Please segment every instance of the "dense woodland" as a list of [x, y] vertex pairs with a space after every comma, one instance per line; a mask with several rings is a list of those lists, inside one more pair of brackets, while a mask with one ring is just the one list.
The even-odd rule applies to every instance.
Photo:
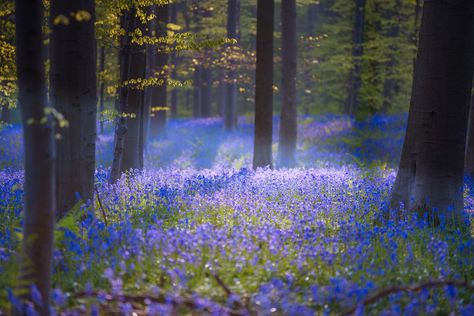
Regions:
[[474, 314], [474, 89], [474, 1], [470, 0], [102, 0], [1, 0], [0, 15], [0, 315], [365, 315]]

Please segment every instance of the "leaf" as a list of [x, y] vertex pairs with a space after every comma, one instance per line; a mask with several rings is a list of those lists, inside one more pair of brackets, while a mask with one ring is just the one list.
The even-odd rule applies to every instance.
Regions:
[[92, 16], [91, 15], [88, 11], [82, 10], [80, 10], [76, 12], [74, 16], [76, 20], [76, 21], [81, 22], [86, 22], [90, 20], [91, 20]]
[[69, 18], [63, 15], [59, 15], [54, 18], [53, 23], [55, 25], [63, 24], [64, 25], [69, 25]]

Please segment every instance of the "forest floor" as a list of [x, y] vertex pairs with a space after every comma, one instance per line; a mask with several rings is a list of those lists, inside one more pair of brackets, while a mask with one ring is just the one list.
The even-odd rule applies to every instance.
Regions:
[[[375, 225], [375, 219], [387, 206], [403, 139], [406, 116], [379, 116], [363, 122], [355, 122], [343, 116], [301, 117], [297, 157], [300, 168], [288, 170], [251, 170], [252, 126], [248, 120], [241, 118], [239, 132], [225, 135], [220, 119], [170, 121], [167, 137], [148, 143], [146, 170], [125, 176], [114, 186], [107, 183], [107, 167], [110, 162], [113, 137], [110, 129], [99, 136], [98, 147], [97, 196], [92, 213], [87, 205], [79, 206], [57, 224], [55, 237], [53, 306], [56, 312], [86, 314], [109, 313], [161, 315], [189, 314], [236, 315], [256, 314], [260, 315], [371, 314], [400, 315], [445, 314], [474, 315], [474, 244], [471, 232], [429, 228], [426, 221], [407, 213], [402, 220], [382, 226]], [[17, 253], [21, 244], [22, 174], [21, 131], [13, 125], [0, 132], [0, 312], [8, 310], [17, 274]], [[466, 210], [474, 209], [472, 186], [466, 179], [465, 194]]]

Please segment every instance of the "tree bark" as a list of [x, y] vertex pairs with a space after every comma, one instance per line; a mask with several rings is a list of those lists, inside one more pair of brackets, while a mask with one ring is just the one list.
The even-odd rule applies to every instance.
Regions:
[[1, 121], [5, 123], [11, 123], [11, 112], [12, 112], [7, 103], [6, 105], [2, 105], [1, 107], [2, 109], [0, 122]]
[[470, 94], [474, 64], [474, 2], [467, 0], [451, 1], [434, 0], [425, 1], [421, 25], [419, 44], [407, 131], [400, 164], [391, 202], [392, 208], [397, 208], [400, 202], [404, 203], [407, 209], [416, 211], [421, 215], [428, 214], [430, 221], [434, 226], [444, 222], [450, 225], [461, 225], [463, 221], [463, 172]]
[[122, 85], [127, 81], [129, 76], [129, 72], [131, 44], [131, 40], [129, 36], [129, 30], [133, 28], [134, 24], [133, 17], [135, 13], [134, 7], [129, 11], [122, 12], [120, 19], [121, 28], [125, 30], [125, 35], [120, 38], [119, 53], [120, 77], [120, 81], [119, 96], [116, 102], [116, 108], [118, 115], [116, 121], [116, 125], [114, 139], [114, 152], [113, 159], [109, 181], [112, 184], [116, 182], [121, 176], [120, 170], [124, 147], [124, 136], [127, 131], [127, 120], [125, 115], [127, 111], [127, 101], [128, 89]]
[[101, 116], [100, 123], [100, 133], [104, 134], [104, 122], [103, 113], [105, 108], [104, 105], [105, 79], [104, 81], [103, 74], [104, 70], [105, 72], [105, 47], [101, 45], [100, 49], [99, 62], [99, 68], [101, 75], [99, 93], [99, 102], [100, 118]]
[[297, 135], [297, 114], [296, 91], [297, 55], [297, 40], [296, 21], [297, 17], [296, 4], [296, 0], [282, 0], [282, 6], [281, 10], [282, 18], [282, 72], [281, 95], [282, 104], [281, 107], [280, 124], [278, 162], [278, 167], [294, 167], [296, 163], [295, 158]]
[[[91, 201], [94, 196], [94, 184], [97, 98], [96, 49], [94, 26], [95, 18], [95, 9], [93, 0], [68, 1], [54, 0], [51, 3], [51, 48], [50, 93], [52, 106], [63, 115], [69, 123], [69, 127], [56, 130], [62, 137], [57, 143], [56, 153], [57, 157], [57, 190], [56, 194], [58, 211], [58, 216], [62, 218], [78, 201], [76, 195], [78, 194], [83, 201]], [[82, 19], [71, 16], [71, 12], [79, 12], [82, 11], [88, 12], [91, 17]], [[63, 16], [68, 19], [68, 23], [55, 23], [55, 19], [59, 16]]]
[[[155, 61], [154, 70], [156, 75], [163, 80], [162, 84], [152, 87], [152, 104], [150, 119], [150, 137], [156, 138], [165, 134], [167, 118], [167, 90], [168, 68], [168, 59], [169, 57], [164, 44], [158, 46], [158, 51], [155, 50]], [[159, 37], [167, 37], [167, 26], [169, 18], [169, 4], [155, 7], [155, 12], [157, 17], [156, 30], [156, 35]]]
[[[383, 97], [382, 112], [387, 113], [393, 104], [394, 97], [398, 91], [399, 87], [398, 81], [394, 78], [398, 62], [396, 57], [396, 53], [398, 49], [397, 45], [394, 43], [389, 46], [388, 60], [386, 64], [386, 77], [384, 81], [383, 90]], [[396, 23], [392, 25], [388, 33], [388, 37], [395, 42], [396, 39], [398, 39], [400, 31], [401, 15], [402, 4], [400, 0], [396, 0], [395, 5], [394, 12], [388, 16], [388, 19], [392, 19], [394, 15], [397, 18]]]
[[[230, 68], [227, 72], [227, 77], [224, 90], [223, 91], [225, 99], [224, 108], [224, 125], [226, 131], [231, 132], [237, 128], [237, 83], [236, 85], [237, 75], [235, 67], [237, 66], [234, 62], [230, 61]], [[227, 37], [233, 39], [238, 39], [237, 28], [238, 30], [238, 22], [240, 13], [239, 0], [228, 0], [227, 30]]]
[[[170, 93], [170, 101], [171, 113], [171, 117], [176, 118], [178, 109], [178, 89], [173, 88]], [[177, 73], [177, 69], [179, 61], [176, 51], [173, 51], [170, 56], [171, 60], [171, 68], [172, 66], [171, 76], [174, 80], [178, 79]], [[170, 22], [177, 25], [177, 17], [179, 8], [179, 4], [175, 3], [171, 4], [170, 11]]]
[[211, 116], [212, 112], [212, 70], [208, 67], [203, 67], [201, 71], [201, 116], [205, 118]]
[[[128, 90], [126, 98], [126, 120], [127, 130], [124, 135], [122, 157], [120, 165], [120, 172], [123, 173], [132, 170], [143, 168], [143, 149], [144, 137], [143, 133], [144, 91], [133, 86], [129, 86], [124, 88]], [[130, 45], [130, 54], [129, 75], [128, 79], [135, 79], [144, 78], [146, 73], [146, 55], [145, 48], [133, 42]], [[133, 27], [131, 30], [140, 29], [144, 33], [144, 26], [135, 14], [130, 17]], [[131, 12], [135, 12], [134, 8]]]
[[352, 67], [349, 78], [348, 94], [345, 106], [345, 114], [354, 115], [360, 106], [360, 98], [361, 78], [362, 64], [361, 59], [363, 55], [364, 22], [365, 18], [365, 8], [366, 0], [356, 0], [355, 13], [352, 42]]
[[468, 128], [466, 145], [465, 162], [464, 173], [473, 179], [474, 179], [474, 88], [473, 86], [471, 93], [470, 107]]
[[201, 94], [202, 93], [201, 86], [201, 69], [202, 69], [200, 65], [195, 65], [194, 73], [193, 86], [193, 118], [197, 118], [201, 117], [202, 104], [201, 101], [202, 101]]
[[272, 167], [272, 155], [273, 101], [273, 46], [274, 18], [274, 0], [258, 0], [257, 7], [257, 21], [256, 78], [255, 101], [255, 126], [254, 147], [253, 168], [263, 167], [267, 166]]
[[31, 300], [31, 286], [36, 285], [43, 298], [42, 306], [36, 306], [42, 315], [49, 315], [49, 296], [51, 285], [53, 242], [55, 203], [55, 184], [54, 165], [55, 161], [54, 138], [54, 132], [50, 119], [46, 122], [41, 122], [47, 106], [47, 95], [45, 72], [43, 62], [42, 37], [43, 7], [42, 0], [15, 0], [17, 74], [19, 93], [19, 101], [23, 126], [25, 160], [24, 162], [25, 174], [24, 191], [25, 189], [24, 209], [23, 252], [21, 264], [20, 286], [25, 295], [25, 299]]

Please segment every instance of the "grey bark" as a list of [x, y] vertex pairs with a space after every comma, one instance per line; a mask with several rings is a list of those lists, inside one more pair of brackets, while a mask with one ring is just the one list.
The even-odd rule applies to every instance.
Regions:
[[201, 115], [202, 105], [201, 100], [202, 102], [201, 93], [202, 93], [201, 86], [201, 69], [202, 69], [200, 65], [195, 65], [193, 83], [193, 118], [199, 118]]
[[201, 117], [210, 117], [212, 113], [212, 70], [208, 67], [203, 67], [201, 71]]
[[101, 73], [102, 77], [100, 81], [99, 96], [99, 109], [101, 114], [100, 125], [100, 133], [104, 133], [104, 123], [103, 112], [105, 108], [104, 103], [105, 81], [103, 77], [103, 73], [105, 69], [105, 47], [101, 45], [100, 49], [99, 60], [99, 69]]
[[344, 112], [350, 115], [354, 115], [360, 106], [360, 98], [361, 78], [362, 64], [361, 59], [363, 55], [364, 22], [365, 18], [365, 6], [366, 0], [356, 0], [355, 13], [352, 41], [352, 68], [350, 72], [348, 88], [348, 93]]
[[[416, 211], [421, 215], [427, 213], [433, 226], [443, 222], [452, 225], [460, 225], [463, 221], [463, 172], [470, 94], [474, 64], [474, 2], [467, 0], [451, 1], [433, 0], [425, 1], [421, 26], [418, 52], [416, 62], [414, 84], [406, 136], [398, 173], [392, 196], [391, 207], [397, 210], [400, 203], [404, 203], [407, 209]], [[437, 208], [437, 212], [432, 211]]]
[[296, 163], [295, 158], [297, 135], [297, 115], [296, 92], [297, 58], [297, 40], [296, 21], [297, 17], [296, 4], [296, 0], [282, 0], [282, 6], [281, 10], [282, 20], [282, 71], [281, 94], [282, 105], [281, 106], [278, 158], [278, 167], [294, 167]]
[[[56, 175], [57, 189], [56, 193], [58, 213], [59, 218], [63, 216], [78, 202], [76, 194], [84, 201], [92, 200], [94, 195], [95, 154], [97, 98], [96, 47], [94, 27], [95, 17], [93, 0], [64, 1], [60, 0], [52, 0], [51, 5], [51, 38], [50, 53], [51, 59], [50, 82], [50, 97], [52, 106], [63, 115], [69, 123], [69, 127], [56, 130], [62, 137], [57, 143], [56, 153], [57, 157], [57, 170]], [[91, 14], [90, 20], [78, 21], [69, 13], [83, 10]], [[60, 15], [66, 16], [69, 20], [68, 24], [54, 23], [54, 19]]]
[[[126, 98], [126, 111], [127, 117], [126, 122], [127, 130], [124, 135], [122, 156], [120, 164], [120, 172], [123, 173], [132, 170], [143, 169], [143, 154], [144, 132], [143, 118], [144, 106], [144, 91], [133, 86], [129, 86], [124, 88], [128, 90]], [[128, 79], [133, 79], [144, 78], [146, 73], [146, 55], [145, 48], [133, 42], [130, 45], [130, 59]], [[132, 30], [137, 29], [141, 29], [142, 33], [144, 32], [144, 26], [139, 19], [134, 15], [129, 18], [133, 21], [133, 26]]]
[[474, 88], [473, 86], [471, 93], [470, 107], [468, 128], [466, 145], [465, 162], [464, 172], [474, 180], [474, 94]]
[[[165, 52], [166, 47], [163, 45], [159, 45], [158, 50], [155, 50], [155, 59], [154, 70], [158, 75], [160, 79], [163, 79], [163, 84], [152, 87], [152, 111], [150, 117], [150, 128], [149, 132], [151, 137], [155, 138], [164, 135], [166, 130], [167, 115], [167, 111], [161, 108], [165, 108], [168, 106], [167, 99], [167, 94], [168, 64], [169, 54]], [[169, 5], [164, 5], [155, 7], [155, 12], [157, 17], [156, 30], [156, 35], [159, 37], [163, 37], [167, 36], [167, 25], [169, 18]]]
[[[119, 115], [116, 120], [116, 124], [114, 136], [114, 150], [113, 159], [109, 181], [112, 184], [116, 182], [121, 176], [120, 169], [124, 147], [124, 136], [127, 131], [127, 121], [124, 114], [127, 112], [127, 100], [128, 90], [123, 85], [124, 82], [128, 80], [131, 51], [131, 40], [126, 31], [125, 35], [120, 38], [119, 56], [120, 74], [120, 81], [121, 85], [119, 89], [119, 96], [116, 102], [116, 110]], [[122, 28], [128, 31], [133, 28], [134, 24], [133, 17], [135, 13], [135, 9], [132, 7], [131, 11], [127, 11], [123, 12], [120, 18], [120, 23]]]
[[272, 167], [272, 154], [273, 100], [273, 55], [274, 9], [275, 5], [273, 0], [258, 0], [257, 5], [257, 21], [256, 78], [255, 101], [255, 128], [254, 145], [253, 168], [263, 167], [267, 166]]
[[[41, 0], [15, 0], [16, 32], [16, 57], [19, 94], [19, 102], [23, 127], [25, 161], [24, 208], [23, 252], [19, 285], [25, 293], [25, 298], [31, 299], [30, 290], [32, 285], [36, 285], [43, 298], [43, 305], [37, 307], [42, 315], [49, 315], [49, 296], [51, 284], [53, 241], [55, 204], [55, 186], [54, 165], [55, 161], [54, 138], [54, 131], [50, 120], [45, 123], [39, 123], [45, 114], [45, 108], [47, 104], [45, 73], [43, 63], [42, 36], [43, 5]], [[33, 119], [33, 124], [29, 123]]]
[[[231, 61], [230, 68], [227, 72], [227, 80], [225, 84], [225, 90], [223, 90], [225, 100], [224, 107], [224, 122], [225, 130], [231, 132], [235, 130], [237, 126], [237, 86], [236, 82], [237, 78], [237, 74], [235, 68], [237, 65]], [[240, 12], [239, 0], [228, 0], [227, 29], [227, 37], [233, 39], [238, 39], [238, 23]]]

